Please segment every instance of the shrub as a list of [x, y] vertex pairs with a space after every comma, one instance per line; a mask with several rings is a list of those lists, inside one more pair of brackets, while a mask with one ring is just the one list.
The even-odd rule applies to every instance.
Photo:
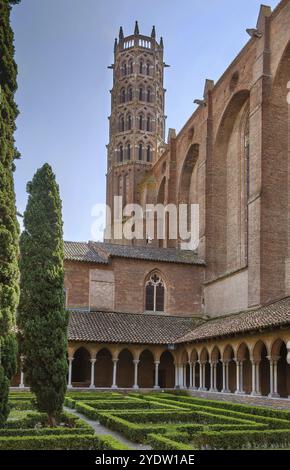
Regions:
[[175, 441], [165, 436], [160, 436], [157, 434], [149, 434], [148, 438], [148, 442], [154, 450], [193, 450], [193, 447], [185, 443]]

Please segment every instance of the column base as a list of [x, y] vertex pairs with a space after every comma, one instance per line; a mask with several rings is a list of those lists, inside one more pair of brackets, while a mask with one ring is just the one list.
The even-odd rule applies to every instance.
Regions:
[[21, 389], [27, 388], [24, 386], [26, 385], [21, 384], [20, 384], [18, 388]]
[[[160, 389], [160, 386], [159, 385], [155, 385], [154, 384], [153, 389], [158, 390]], [[175, 388], [176, 388], [176, 387], [175, 386]]]
[[218, 390], [214, 388], [210, 388], [209, 391], [210, 392], [218, 392]]
[[269, 393], [268, 396], [270, 398], [280, 398], [280, 395], [277, 393]]
[[94, 389], [97, 387], [95, 385], [91, 385], [90, 384], [89, 389]]
[[117, 385], [113, 385], [112, 384], [111, 389], [118, 389], [118, 386]]
[[254, 396], [258, 396], [256, 397], [262, 396], [260, 392], [251, 392], [251, 394], [249, 395]]
[[204, 387], [200, 387], [199, 386], [198, 391], [208, 391], [208, 389]]
[[137, 385], [133, 385], [132, 389], [133, 388], [135, 390], [139, 389], [139, 386]]
[[234, 392], [235, 394], [240, 395], [245, 395], [245, 391], [238, 391], [238, 390]]
[[231, 393], [230, 390], [226, 389], [222, 389], [221, 392], [222, 393]]

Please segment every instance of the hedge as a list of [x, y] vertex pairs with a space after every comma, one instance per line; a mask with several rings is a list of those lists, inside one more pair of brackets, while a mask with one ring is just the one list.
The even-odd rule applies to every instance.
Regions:
[[0, 450], [130, 450], [130, 448], [121, 443], [111, 436], [105, 435], [94, 435], [96, 436], [86, 435], [81, 436], [73, 435], [64, 436], [58, 435], [60, 436], [45, 436], [37, 437], [33, 436], [11, 437], [0, 437]]
[[178, 442], [171, 439], [165, 436], [160, 436], [157, 434], [149, 434], [148, 438], [148, 442], [151, 446], [153, 450], [193, 450], [193, 446], [190, 445], [182, 442]]

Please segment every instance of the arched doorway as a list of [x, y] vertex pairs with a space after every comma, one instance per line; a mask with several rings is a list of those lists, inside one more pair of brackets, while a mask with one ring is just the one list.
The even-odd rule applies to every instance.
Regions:
[[113, 368], [112, 358], [111, 354], [109, 350], [105, 348], [99, 350], [96, 357], [95, 372], [95, 386], [103, 388], [110, 388], [112, 384], [112, 380]]
[[160, 388], [174, 388], [175, 384], [175, 372], [174, 359], [170, 351], [164, 351], [161, 356], [160, 358], [159, 373], [159, 384]]
[[134, 383], [134, 369], [133, 358], [132, 354], [128, 349], [124, 349], [119, 353], [117, 367], [117, 386], [120, 388], [132, 388]]
[[74, 354], [74, 357], [72, 369], [72, 383], [74, 387], [89, 387], [90, 383], [91, 365], [90, 361], [91, 357], [90, 353], [84, 347], [80, 347]]
[[151, 351], [147, 349], [141, 352], [139, 359], [138, 371], [138, 383], [140, 388], [153, 388], [153, 387], [155, 383], [155, 374], [154, 357]]

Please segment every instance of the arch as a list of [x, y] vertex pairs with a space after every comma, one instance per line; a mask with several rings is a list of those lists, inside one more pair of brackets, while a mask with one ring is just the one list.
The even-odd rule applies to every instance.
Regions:
[[129, 349], [126, 348], [119, 352], [118, 358], [117, 371], [117, 384], [119, 388], [132, 388], [134, 383], [134, 371], [133, 356]]
[[151, 65], [149, 61], [147, 61], [146, 64], [146, 75], [149, 76], [151, 75]]
[[189, 148], [186, 154], [182, 167], [179, 185], [179, 203], [189, 203], [190, 187], [191, 180], [192, 176], [197, 160], [199, 156], [199, 144], [192, 144]]
[[208, 243], [210, 266], [215, 275], [244, 267], [246, 262], [247, 254], [247, 186], [248, 177], [247, 173], [247, 156], [250, 148], [245, 146], [245, 136], [249, 129], [249, 100], [250, 94], [249, 90], [241, 90], [232, 97], [223, 114], [217, 132], [213, 152], [213, 164], [210, 176], [213, 197], [210, 202], [211, 206], [210, 210], [212, 229], [212, 239]]
[[222, 360], [228, 362], [228, 387], [230, 392], [233, 393], [236, 391], [236, 364], [234, 360], [235, 357], [233, 348], [229, 343], [225, 348], [223, 352]]
[[139, 62], [139, 73], [142, 74], [143, 74], [143, 71], [144, 63], [143, 59], [140, 59]]
[[124, 132], [125, 130], [125, 119], [123, 113], [121, 116], [120, 114], [119, 121], [119, 130], [120, 132]]
[[283, 398], [287, 398], [290, 394], [290, 366], [287, 361], [287, 350], [286, 343], [282, 339], [278, 338], [273, 343], [271, 347], [271, 358], [277, 362], [277, 391], [279, 395]]
[[237, 360], [242, 362], [242, 371], [243, 375], [242, 378], [243, 385], [243, 389], [245, 393], [250, 394], [252, 389], [252, 364], [250, 358], [250, 350], [248, 346], [245, 342], [242, 342], [238, 347], [236, 356]]
[[129, 86], [128, 89], [128, 94], [127, 92], [128, 100], [128, 101], [132, 101], [133, 99], [133, 90], [132, 86]]
[[139, 101], [144, 101], [144, 90], [142, 86], [140, 86], [139, 89]]
[[221, 359], [221, 352], [217, 345], [215, 346], [211, 352], [210, 356], [212, 363], [213, 361], [216, 365], [216, 386], [218, 392], [222, 391], [223, 381], [223, 375]]
[[153, 387], [155, 383], [155, 369], [154, 362], [155, 362], [153, 353], [148, 349], [144, 349], [141, 353], [139, 357], [139, 366], [138, 371], [139, 369], [138, 379], [139, 387], [142, 388], [153, 388]]
[[129, 113], [127, 115], [127, 130], [131, 130], [132, 128], [132, 115], [133, 114]]
[[133, 74], [134, 72], [133, 64], [133, 60], [131, 58], [128, 63], [128, 66], [129, 74]]
[[119, 161], [121, 164], [124, 160], [124, 148], [122, 144], [119, 147]]
[[131, 159], [131, 145], [129, 141], [126, 145], [126, 157], [129, 162]]
[[200, 355], [200, 364], [204, 364], [205, 370], [205, 380], [204, 385], [205, 389], [209, 390], [210, 388], [210, 369], [209, 358], [209, 354], [208, 350], [204, 347], [201, 352]]
[[152, 158], [152, 148], [150, 144], [148, 144], [146, 148], [146, 160], [148, 163], [151, 162]]
[[152, 91], [151, 87], [149, 87], [147, 88], [146, 97], [146, 101], [149, 103], [153, 102], [152, 101]]
[[90, 374], [91, 366], [90, 362], [91, 356], [90, 352], [84, 347], [81, 347], [76, 350], [74, 354], [74, 358], [72, 370], [72, 382], [73, 386], [78, 387], [88, 387], [90, 384]]
[[139, 142], [138, 147], [138, 160], [141, 161], [143, 160], [143, 143], [141, 142]]
[[160, 357], [159, 374], [159, 384], [161, 388], [174, 388], [175, 382], [175, 372], [174, 359], [172, 353], [167, 350], [162, 353]]
[[95, 371], [95, 386], [102, 388], [107, 388], [111, 387], [112, 383], [113, 368], [112, 357], [110, 350], [106, 348], [103, 348], [98, 351], [96, 356]]
[[120, 103], [125, 103], [126, 101], [126, 92], [125, 88], [121, 88], [120, 93]]
[[144, 124], [144, 115], [145, 114], [141, 113], [139, 115], [139, 130], [143, 130]]

